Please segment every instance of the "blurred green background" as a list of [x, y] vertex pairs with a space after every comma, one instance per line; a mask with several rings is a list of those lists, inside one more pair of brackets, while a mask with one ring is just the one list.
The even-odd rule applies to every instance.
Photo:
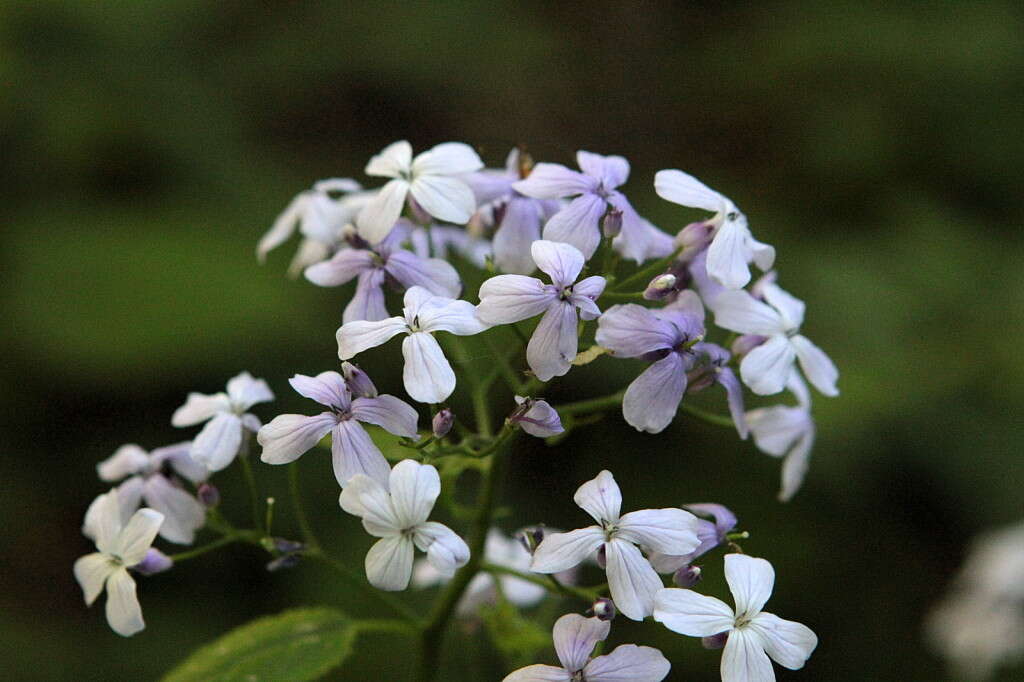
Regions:
[[[153, 680], [198, 645], [252, 618], [295, 604], [332, 603], [365, 615], [369, 608], [315, 565], [269, 575], [256, 549], [231, 548], [141, 583], [146, 631], [126, 641], [107, 629], [101, 606], [85, 609], [70, 565], [92, 547], [78, 532], [84, 508], [103, 488], [93, 467], [125, 441], [152, 448], [187, 437], [168, 422], [188, 391], [214, 392], [243, 368], [270, 380], [280, 400], [256, 410], [262, 418], [309, 408], [284, 383], [294, 372], [313, 373], [336, 366], [334, 334], [348, 290], [324, 290], [283, 276], [292, 245], [257, 266], [254, 243], [294, 194], [324, 176], [361, 176], [367, 158], [395, 139], [408, 138], [418, 150], [448, 139], [466, 141], [493, 167], [513, 144], [525, 143], [538, 159], [570, 163], [575, 149], [625, 154], [634, 165], [628, 195], [653, 222], [675, 231], [689, 215], [655, 197], [651, 184], [655, 170], [680, 166], [731, 196], [748, 214], [757, 237], [777, 246], [782, 285], [808, 301], [807, 332], [841, 367], [841, 398], [816, 402], [819, 436], [806, 486], [788, 506], [776, 503], [779, 464], [727, 433], [681, 418], [659, 438], [637, 434], [615, 417], [574, 436], [554, 451], [532, 442], [518, 451], [506, 485], [507, 529], [536, 521], [572, 528], [584, 520], [569, 500], [575, 487], [605, 466], [617, 473], [629, 508], [712, 500], [732, 506], [753, 536], [744, 549], [772, 560], [779, 573], [771, 610], [814, 627], [822, 641], [804, 672], [779, 671], [781, 680], [935, 680], [945, 668], [922, 641], [921, 623], [978, 530], [1021, 517], [1024, 302], [1021, 177], [1024, 166], [1024, 18], [1018, 2], [595, 3], [347, 3], [148, 1], [89, 3], [8, 0], [0, 5], [0, 311], [3, 315], [1, 513], [5, 536], [0, 603], [4, 679]], [[340, 557], [358, 568], [369, 540], [339, 508], [327, 457], [301, 460], [315, 525]], [[719, 655], [650, 623], [639, 626], [618, 619], [611, 637], [662, 647], [674, 665], [672, 679], [715, 679]], [[498, 679], [506, 670], [481, 629], [466, 625], [451, 631], [445, 679]], [[339, 680], [403, 679], [413, 652], [384, 638], [367, 638]], [[636, 367], [604, 360], [552, 394], [562, 401], [608, 391], [606, 381], [625, 382]], [[377, 353], [363, 363], [383, 389], [401, 392], [392, 355]], [[227, 513], [244, 519], [245, 500], [233, 469], [218, 477]], [[283, 472], [259, 467], [263, 489], [286, 498]], [[706, 590], [722, 595], [717, 570], [707, 570]]]

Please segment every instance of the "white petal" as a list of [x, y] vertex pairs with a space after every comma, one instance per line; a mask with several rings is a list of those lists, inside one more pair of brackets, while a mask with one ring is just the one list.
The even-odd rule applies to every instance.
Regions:
[[109, 626], [117, 633], [126, 637], [131, 636], [144, 629], [145, 626], [136, 592], [136, 584], [125, 568], [120, 568], [109, 577], [106, 584], [107, 591], [106, 614]]
[[107, 578], [116, 570], [117, 566], [108, 555], [97, 552], [80, 557], [74, 564], [74, 574], [76, 579], [83, 591], [85, 603], [90, 606], [102, 591]]
[[288, 240], [292, 235], [309, 198], [310, 192], [303, 192], [296, 196], [276, 219], [273, 225], [261, 238], [257, 246], [257, 254], [259, 261], [263, 263], [268, 252]]
[[386, 271], [404, 287], [422, 286], [436, 295], [456, 298], [461, 292], [462, 284], [458, 273], [452, 265], [439, 258], [422, 258], [408, 251], [400, 250], [389, 255], [385, 266]]
[[557, 293], [544, 285], [542, 281], [536, 278], [513, 274], [496, 276], [487, 280], [481, 285], [479, 293], [480, 303], [475, 310], [479, 318], [490, 324], [506, 324], [516, 322], [542, 314], [557, 297]]
[[572, 682], [572, 675], [563, 668], [540, 664], [535, 664], [516, 670], [505, 677], [501, 682]]
[[414, 332], [403, 340], [402, 348], [404, 360], [403, 379], [406, 391], [413, 400], [425, 403], [438, 404], [448, 398], [454, 390], [456, 383], [456, 377], [439, 344], [428, 332]]
[[345, 380], [340, 373], [333, 371], [325, 371], [314, 377], [298, 374], [289, 379], [289, 383], [296, 392], [323, 405], [336, 408], [342, 411], [348, 411], [351, 403], [351, 395]]
[[781, 475], [781, 488], [779, 494], [779, 500], [783, 502], [789, 501], [801, 487], [809, 466], [809, 459], [815, 435], [813, 426], [806, 430], [786, 457], [783, 463]]
[[777, 311], [765, 304], [758, 301], [746, 291], [726, 291], [715, 297], [712, 306], [715, 316], [715, 324], [719, 327], [744, 334], [755, 334], [768, 336], [786, 332], [785, 325]]
[[389, 482], [393, 505], [402, 528], [410, 528], [426, 521], [435, 503], [441, 488], [438, 472], [433, 466], [421, 464], [411, 459], [407, 459], [400, 462], [391, 470]]
[[385, 238], [395, 225], [401, 214], [410, 186], [408, 182], [402, 179], [396, 179], [388, 182], [379, 191], [360, 211], [356, 220], [359, 236], [375, 245]]
[[336, 178], [329, 178], [315, 182], [312, 188], [317, 192], [327, 193], [330, 192], [342, 192], [347, 193], [356, 192], [361, 189], [360, 183], [350, 178], [338, 177]]
[[362, 474], [378, 482], [383, 486], [387, 486], [390, 469], [385, 458], [363, 427], [355, 420], [345, 420], [337, 423], [332, 432], [332, 466], [339, 485], [344, 488], [354, 476]]
[[610, 630], [610, 623], [596, 618], [587, 618], [578, 614], [567, 614], [560, 617], [556, 622], [553, 628], [553, 643], [559, 659], [565, 669], [574, 672], [582, 670], [586, 665], [594, 648], [597, 643], [606, 639]]
[[367, 175], [389, 177], [395, 177], [404, 172], [408, 172], [412, 165], [412, 148], [408, 141], [402, 140], [393, 143], [371, 158], [364, 171]]
[[456, 570], [468, 562], [470, 555], [470, 549], [463, 539], [445, 525], [435, 522], [427, 522], [418, 525], [413, 535], [414, 542], [419, 548], [427, 553], [427, 560], [444, 576], [449, 578], [453, 576]]
[[750, 280], [750, 273], [748, 265], [748, 247], [746, 238], [749, 233], [740, 221], [727, 219], [717, 231], [708, 249], [706, 264], [708, 275], [727, 289], [738, 290], [745, 286]]
[[97, 547], [101, 552], [108, 554], [115, 554], [118, 547], [117, 539], [122, 529], [122, 512], [118, 493], [115, 488], [110, 491], [97, 497], [90, 506], [86, 513], [82, 531], [94, 540]]
[[353, 401], [351, 411], [352, 417], [360, 421], [380, 426], [392, 434], [416, 439], [417, 435], [418, 412], [404, 401], [390, 395], [384, 394], [373, 398], [361, 397]]
[[784, 667], [793, 670], [801, 669], [817, 645], [818, 639], [814, 632], [804, 625], [793, 621], [785, 620], [769, 613], [760, 613], [754, 618], [749, 627], [760, 634], [766, 652], [771, 658]]
[[247, 410], [253, 405], [264, 402], [274, 401], [274, 395], [264, 379], [255, 379], [249, 372], [243, 372], [228, 381], [227, 386], [227, 393], [236, 412], [243, 412]]
[[626, 182], [629, 176], [630, 166], [627, 160], [623, 156], [613, 155], [607, 156], [580, 150], [576, 153], [577, 165], [587, 174], [600, 180], [605, 188], [610, 190]]
[[535, 268], [530, 252], [531, 243], [540, 238], [542, 221], [542, 217], [534, 200], [519, 196], [513, 196], [506, 205], [504, 216], [493, 237], [494, 262], [502, 272], [521, 274], [525, 275], [533, 272]]
[[101, 480], [109, 482], [115, 482], [144, 470], [149, 462], [149, 454], [139, 446], [134, 444], [128, 444], [122, 446], [110, 457], [97, 465], [97, 471]]
[[338, 251], [330, 260], [312, 265], [304, 270], [305, 279], [318, 286], [325, 287], [341, 286], [347, 283], [365, 271], [373, 268], [374, 256], [369, 250], [348, 248]]
[[770, 596], [773, 588], [775, 575], [773, 567], [767, 560], [734, 553], [725, 555], [725, 576], [735, 601], [737, 617], [747, 616], [752, 617], [760, 611]]
[[766, 342], [750, 351], [742, 360], [740, 366], [742, 380], [755, 393], [761, 395], [771, 395], [782, 391], [791, 372], [795, 356], [795, 350], [789, 339], [779, 334], [769, 338]]
[[384, 320], [376, 321], [356, 321], [345, 323], [337, 330], [336, 337], [339, 348], [339, 359], [344, 360], [349, 360], [365, 350], [381, 345], [396, 335], [408, 329], [403, 317], [393, 317]]
[[193, 459], [207, 467], [212, 472], [219, 471], [227, 467], [234, 459], [238, 452], [242, 438], [242, 423], [239, 417], [234, 414], [226, 412], [221, 412], [208, 422], [193, 442], [190, 453]]
[[429, 150], [418, 155], [412, 162], [412, 170], [415, 175], [423, 174], [438, 175], [460, 175], [473, 172], [483, 168], [483, 163], [476, 152], [467, 144], [455, 142], [440, 143]]
[[651, 647], [629, 644], [619, 646], [609, 654], [597, 657], [586, 666], [584, 671], [586, 682], [659, 682], [667, 676], [671, 666], [669, 662], [659, 650]]
[[639, 621], [650, 615], [653, 610], [655, 593], [664, 587], [661, 579], [637, 547], [625, 541], [613, 538], [610, 542], [605, 543], [606, 561], [606, 570], [611, 598], [621, 613], [631, 619]]
[[700, 545], [700, 540], [697, 535], [698, 518], [685, 510], [673, 508], [640, 510], [624, 514], [619, 521], [616, 536], [622, 539], [641, 546], [646, 550], [672, 555], [682, 555], [690, 553]]
[[770, 407], [754, 409], [746, 413], [746, 420], [757, 447], [767, 454], [778, 457], [785, 455], [799, 438], [806, 432], [810, 424], [810, 417], [803, 408], [778, 405]]
[[711, 189], [692, 176], [679, 170], [672, 169], [657, 172], [655, 178], [655, 188], [657, 195], [668, 201], [687, 207], [697, 208], [716, 213], [723, 211], [727, 202], [722, 195], [716, 191]]
[[568, 372], [578, 350], [577, 315], [575, 307], [569, 301], [558, 301], [549, 307], [534, 331], [527, 346], [527, 360], [530, 367], [539, 380], [546, 382], [556, 376], [562, 376]]
[[833, 397], [839, 394], [835, 384], [838, 378], [838, 370], [832, 361], [823, 351], [804, 336], [796, 334], [790, 341], [800, 363], [801, 368], [808, 381], [822, 393], [827, 396]]
[[798, 329], [804, 321], [805, 304], [773, 283], [767, 283], [760, 287], [766, 302], [777, 310], [783, 318], [785, 327], [789, 329]]
[[290, 414], [277, 416], [269, 423], [261, 428], [257, 435], [257, 441], [262, 447], [261, 461], [270, 464], [284, 464], [294, 461], [318, 443], [334, 426], [337, 421], [336, 415], [325, 412], [315, 416], [310, 416]]
[[476, 209], [475, 198], [471, 189], [464, 181], [455, 178], [436, 175], [419, 175], [411, 182], [410, 191], [415, 199], [426, 212], [438, 219], [457, 224], [464, 224], [469, 221]]
[[403, 530], [396, 515], [386, 486], [365, 475], [357, 475], [351, 478], [339, 497], [339, 503], [344, 511], [362, 518], [365, 528], [375, 536], [382, 537], [399, 533]]
[[622, 407], [624, 420], [638, 430], [653, 433], [659, 433], [665, 429], [675, 417], [687, 385], [687, 376], [684, 370], [682, 358], [678, 353], [671, 352], [663, 358], [652, 364], [629, 385], [623, 397]]
[[655, 594], [654, 620], [663, 624], [669, 629], [680, 634], [696, 637], [705, 637], [728, 631], [733, 628], [735, 617], [733, 610], [727, 604], [713, 597], [702, 595], [692, 590], [673, 588], [663, 588]]
[[575, 567], [592, 556], [604, 542], [604, 534], [600, 527], [592, 526], [565, 533], [548, 533], [535, 551], [529, 570], [540, 573], [557, 573]]
[[151, 546], [164, 520], [164, 515], [156, 510], [145, 508], [137, 511], [129, 520], [119, 535], [117, 541], [117, 551], [113, 553], [120, 557], [126, 566], [132, 566], [142, 561], [147, 551]]
[[730, 633], [724, 650], [720, 668], [722, 682], [775, 682], [775, 677], [770, 660], [764, 650], [760, 635], [748, 628], [735, 629]]
[[157, 467], [157, 463], [169, 463], [173, 471], [185, 479], [193, 483], [198, 484], [207, 480], [210, 472], [202, 465], [194, 461], [190, 456], [191, 444], [190, 440], [180, 443], [155, 449], [151, 453], [151, 466]]
[[561, 164], [545, 163], [538, 163], [532, 169], [527, 178], [513, 184], [513, 189], [526, 196], [541, 199], [556, 199], [590, 192], [597, 188], [599, 181], [584, 174], [569, 169]]
[[566, 287], [572, 285], [576, 280], [585, 262], [583, 255], [580, 250], [570, 244], [543, 239], [531, 243], [531, 255], [538, 268], [549, 276], [555, 286]]
[[406, 589], [411, 575], [414, 551], [413, 540], [405, 535], [394, 535], [379, 539], [369, 550], [365, 559], [365, 568], [368, 581], [376, 588], [389, 591], [398, 591]]
[[614, 524], [619, 520], [622, 500], [621, 490], [610, 471], [602, 470], [595, 478], [581, 485], [574, 494], [574, 502], [583, 509], [600, 524], [606, 523]]
[[542, 236], [546, 240], [570, 244], [576, 248], [588, 259], [593, 256], [601, 239], [599, 221], [607, 210], [607, 202], [597, 195], [588, 193], [578, 197], [548, 220], [543, 229]]
[[174, 485], [164, 476], [158, 474], [150, 477], [146, 482], [144, 496], [147, 505], [165, 516], [160, 530], [160, 536], [170, 542], [182, 544], [192, 544], [195, 537], [195, 531], [205, 524], [206, 510], [197, 499], [186, 491]]
[[476, 309], [469, 301], [448, 299], [443, 297], [434, 297], [425, 305], [421, 306], [418, 316], [419, 329], [425, 332], [445, 331], [458, 335], [473, 335], [483, 331], [489, 327], [476, 314]]
[[172, 425], [176, 427], [185, 427], [197, 424], [212, 418], [217, 413], [230, 410], [230, 402], [228, 396], [224, 393], [209, 395], [193, 392], [188, 395], [186, 403], [175, 411], [172, 417]]

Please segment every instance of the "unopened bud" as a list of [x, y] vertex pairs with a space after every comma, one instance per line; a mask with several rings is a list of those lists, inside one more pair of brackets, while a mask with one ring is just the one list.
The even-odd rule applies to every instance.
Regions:
[[605, 569], [607, 565], [607, 561], [605, 545], [603, 543], [596, 555], [596, 563], [601, 569]]
[[685, 565], [676, 571], [673, 577], [673, 582], [678, 586], [682, 588], [689, 588], [699, 583], [702, 577], [701, 570], [698, 566], [690, 565]]
[[622, 228], [622, 220], [623, 212], [616, 208], [610, 208], [604, 217], [602, 224], [602, 232], [604, 237], [609, 238], [617, 237], [620, 233]]
[[688, 224], [676, 235], [675, 242], [676, 246], [682, 248], [680, 259], [685, 260], [691, 260], [695, 255], [709, 246], [715, 227], [714, 221], [710, 220]]
[[346, 361], [342, 363], [342, 371], [346, 384], [354, 397], [376, 398], [378, 395], [377, 389], [366, 373], [357, 366], [352, 363]]
[[702, 637], [700, 642], [705, 649], [714, 650], [718, 650], [724, 648], [727, 642], [729, 632], [722, 632], [714, 635]]
[[211, 508], [218, 506], [220, 502], [220, 497], [219, 490], [213, 485], [207, 482], [203, 482], [198, 486], [197, 493], [198, 500], [206, 507]]
[[531, 555], [535, 552], [536, 548], [541, 544], [545, 536], [545, 529], [541, 526], [523, 528], [518, 534], [518, 538], [520, 542]]
[[149, 576], [166, 571], [173, 567], [173, 560], [168, 556], [156, 548], [150, 548], [141, 562], [132, 568], [142, 575]]
[[450, 409], [446, 407], [437, 412], [434, 416], [432, 422], [432, 432], [435, 438], [440, 439], [447, 435], [450, 431], [454, 422], [454, 415]]
[[304, 543], [283, 538], [276, 537], [272, 539], [272, 545], [274, 550], [280, 553], [292, 553], [301, 551], [305, 549]]
[[280, 556], [272, 560], [266, 564], [266, 569], [270, 572], [277, 572], [277, 571], [291, 568], [295, 566], [299, 563], [301, 555], [292, 553]]
[[667, 297], [676, 290], [677, 277], [673, 274], [669, 273], [665, 273], [652, 279], [643, 293], [643, 298], [646, 300], [656, 301]]
[[731, 351], [734, 356], [739, 358], [744, 356], [757, 347], [764, 343], [768, 337], [752, 334], [742, 335], [735, 339], [731, 345]]
[[597, 599], [593, 604], [588, 613], [602, 621], [611, 621], [617, 614], [617, 610], [612, 600], [608, 598], [603, 597]]

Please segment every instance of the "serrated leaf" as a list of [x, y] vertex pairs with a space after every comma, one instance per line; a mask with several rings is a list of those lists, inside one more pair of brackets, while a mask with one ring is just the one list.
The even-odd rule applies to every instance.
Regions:
[[239, 627], [196, 651], [163, 678], [163, 682], [254, 682], [278, 680], [297, 682], [315, 680], [340, 665], [351, 652], [357, 632], [354, 621], [342, 612], [328, 608], [303, 608], [257, 619]]

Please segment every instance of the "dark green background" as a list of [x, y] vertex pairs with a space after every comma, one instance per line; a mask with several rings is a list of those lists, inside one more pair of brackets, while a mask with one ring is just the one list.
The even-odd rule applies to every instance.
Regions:
[[[808, 301], [807, 332], [841, 367], [841, 398], [816, 403], [820, 434], [806, 486], [790, 505], [775, 502], [779, 464], [727, 433], [682, 418], [658, 438], [636, 434], [616, 417], [573, 437], [555, 451], [534, 443], [517, 453], [506, 486], [507, 528], [536, 520], [571, 528], [585, 520], [570, 502], [573, 489], [605, 466], [617, 473], [629, 508], [712, 500], [730, 505], [753, 535], [744, 548], [774, 561], [779, 575], [770, 610], [813, 626], [822, 642], [804, 672], [779, 678], [814, 680], [933, 680], [944, 668], [922, 642], [921, 619], [960, 562], [970, 535], [1021, 515], [1022, 263], [1021, 199], [1024, 57], [1021, 7], [1013, 2], [594, 3], [347, 3], [153, 1], [69, 3], [33, 0], [0, 5], [0, 171], [3, 454], [0, 460], [4, 538], [0, 617], [8, 679], [152, 679], [198, 645], [244, 621], [292, 605], [331, 602], [365, 615], [368, 608], [315, 566], [269, 575], [258, 550], [227, 550], [142, 583], [140, 593], [148, 628], [128, 641], [109, 632], [100, 605], [86, 611], [70, 571], [74, 558], [92, 549], [78, 529], [86, 504], [102, 490], [93, 466], [125, 441], [153, 447], [183, 438], [168, 420], [189, 389], [213, 392], [243, 368], [269, 379], [281, 399], [257, 410], [262, 418], [312, 407], [289, 391], [285, 378], [335, 366], [335, 331], [346, 292], [285, 279], [286, 253], [256, 265], [254, 242], [294, 194], [322, 176], [360, 175], [367, 158], [394, 139], [409, 138], [417, 150], [450, 139], [469, 142], [494, 166], [514, 143], [526, 143], [538, 159], [569, 163], [576, 148], [626, 155], [634, 165], [627, 193], [655, 223], [677, 230], [689, 215], [655, 197], [650, 184], [656, 169], [681, 166], [728, 194], [746, 211], [757, 236], [777, 247], [783, 285]], [[359, 567], [369, 539], [339, 510], [326, 456], [302, 460], [317, 527], [344, 560]], [[715, 679], [719, 656], [651, 624], [615, 621], [612, 639], [660, 645], [673, 662], [673, 679]], [[410, 657], [405, 642], [360, 639], [359, 660], [337, 679], [402, 679]], [[449, 654], [449, 679], [496, 679], [504, 670], [481, 631], [466, 628]], [[625, 382], [636, 367], [605, 360], [571, 381], [585, 396]], [[364, 363], [383, 389], [401, 391], [391, 347]], [[244, 519], [244, 503], [234, 470], [220, 477], [228, 513]], [[282, 471], [259, 467], [265, 489], [285, 498]], [[708, 562], [707, 589], [722, 595], [716, 557]], [[552, 398], [573, 399], [564, 382]]]

